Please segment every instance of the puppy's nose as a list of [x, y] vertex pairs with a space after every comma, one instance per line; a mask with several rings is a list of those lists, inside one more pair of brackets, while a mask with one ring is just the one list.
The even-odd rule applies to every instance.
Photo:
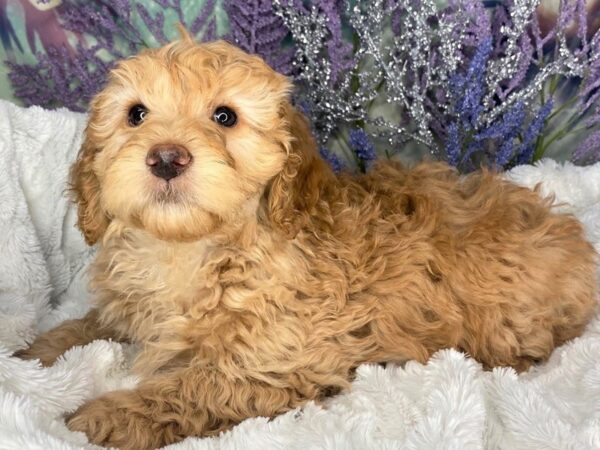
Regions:
[[146, 163], [154, 175], [167, 181], [178, 176], [185, 171], [191, 162], [192, 157], [188, 150], [183, 146], [172, 144], [161, 144], [151, 148], [146, 157]]

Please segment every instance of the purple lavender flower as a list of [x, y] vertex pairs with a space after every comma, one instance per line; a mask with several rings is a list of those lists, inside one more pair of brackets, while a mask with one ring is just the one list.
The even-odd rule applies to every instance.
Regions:
[[216, 23], [214, 11], [215, 10], [216, 0], [207, 0], [202, 7], [196, 18], [190, 24], [184, 13], [182, 5], [182, 0], [154, 0], [163, 10], [157, 12], [153, 18], [147, 8], [141, 3], [136, 4], [136, 9], [147, 28], [160, 44], [170, 41], [164, 33], [165, 17], [163, 11], [170, 10], [175, 12], [178, 22], [185, 26], [191, 35], [195, 36], [200, 33], [203, 40], [206, 41], [214, 40], [216, 36]]
[[499, 85], [496, 91], [498, 96], [501, 101], [504, 101], [508, 96], [510, 94], [522, 85], [526, 77], [532, 62], [534, 49], [530, 37], [525, 33], [519, 40], [518, 45], [520, 52], [520, 57], [518, 69], [511, 79], [504, 81], [500, 87]]
[[164, 9], [171, 9], [175, 11], [177, 15], [179, 23], [185, 24], [185, 19], [181, 3], [181, 0], [155, 0], [156, 3], [160, 5]]
[[449, 165], [456, 166], [459, 164], [460, 160], [461, 147], [462, 139], [460, 133], [459, 126], [457, 122], [452, 122], [448, 127], [447, 139], [445, 148], [446, 158]]
[[229, 19], [230, 32], [227, 39], [231, 41], [247, 52], [260, 55], [276, 70], [286, 75], [291, 73], [291, 64], [293, 49], [282, 49], [281, 42], [288, 34], [288, 30], [284, 25], [282, 19], [275, 14], [270, 0], [250, 0], [245, 2], [226, 2], [224, 8], [228, 15]]
[[350, 131], [349, 140], [350, 147], [354, 150], [359, 159], [365, 162], [370, 162], [377, 159], [375, 148], [369, 137], [365, 131], [361, 128], [357, 128]]
[[556, 27], [557, 31], [564, 32], [575, 19], [575, 15], [578, 7], [579, 0], [574, 1], [561, 1], [557, 21], [557, 25]]
[[462, 0], [448, 0], [448, 6], [440, 13], [440, 22], [447, 26], [452, 26], [455, 31], [455, 35], [457, 40], [462, 37], [462, 44], [466, 47], [476, 47], [485, 39], [489, 36], [491, 27], [490, 16], [482, 1]]
[[492, 48], [492, 40], [489, 36], [482, 41], [477, 50], [468, 68], [466, 75], [456, 74], [450, 81], [450, 91], [455, 100], [455, 112], [461, 119], [464, 126], [476, 126], [477, 121], [483, 109], [482, 100], [485, 89], [484, 84], [487, 64]]
[[[454, 111], [457, 121], [450, 124], [447, 128], [445, 147], [446, 157], [449, 163], [456, 166], [473, 167], [471, 160], [474, 154], [479, 153], [485, 150], [495, 166], [501, 168], [507, 165], [515, 156], [515, 141], [522, 129], [526, 115], [524, 102], [518, 102], [498, 119], [483, 129], [480, 129], [479, 118], [483, 110], [483, 97], [485, 90], [485, 79], [487, 64], [493, 49], [493, 44], [491, 36], [487, 36], [477, 48], [465, 74], [456, 74], [450, 81], [450, 90], [451, 96], [454, 100]], [[530, 127], [529, 132], [531, 139], [538, 134], [547, 114], [534, 127]], [[517, 152], [517, 158], [521, 152]]]
[[104, 86], [106, 75], [112, 65], [101, 60], [97, 55], [99, 47], [85, 48], [79, 45], [76, 50], [78, 55], [75, 59], [68, 48], [49, 48], [47, 54], [37, 53], [38, 65], [23, 65], [8, 63], [10, 70], [9, 77], [16, 97], [21, 98], [26, 105], [38, 105], [48, 108], [63, 106], [75, 111], [86, 111], [88, 103], [92, 96]]
[[[81, 0], [65, 0], [56, 10], [65, 28], [79, 35], [79, 42], [75, 49], [68, 46], [48, 46], [45, 53], [40, 53], [36, 55], [38, 61], [37, 65], [17, 64], [9, 65], [10, 70], [9, 77], [16, 97], [22, 99], [26, 105], [39, 105], [49, 108], [64, 106], [76, 111], [85, 111], [89, 101], [104, 85], [107, 73], [115, 60], [126, 56], [115, 48], [115, 36], [125, 36], [132, 44], [130, 51], [138, 51], [141, 41], [140, 35], [130, 21], [131, 9], [130, 2], [123, 0], [100, 0], [96, 2], [85, 2]], [[97, 43], [93, 45], [86, 44], [82, 37], [83, 33], [93, 35]], [[109, 55], [109, 62], [97, 55], [101, 50]]]
[[[485, 89], [485, 76], [488, 59], [492, 50], [492, 40], [490, 36], [486, 36], [479, 45], [465, 73], [457, 73], [450, 80], [449, 84], [450, 96], [453, 101], [453, 108], [456, 121], [451, 122], [447, 129], [445, 149], [447, 159], [449, 164], [457, 166], [462, 165], [469, 165], [470, 157], [484, 147], [481, 141], [491, 138], [483, 133], [479, 138], [476, 134], [479, 116], [483, 110], [482, 100]], [[489, 127], [484, 133], [490, 134], [497, 129], [493, 127]]]
[[[64, 28], [77, 35], [79, 43], [75, 49], [64, 46], [48, 46], [46, 53], [37, 54], [38, 63], [34, 65], [18, 64], [9, 64], [10, 71], [9, 76], [16, 97], [22, 99], [26, 105], [36, 104], [50, 108], [64, 106], [77, 111], [87, 110], [87, 102], [103, 86], [107, 73], [115, 60], [123, 58], [147, 46], [135, 24], [132, 16], [135, 10], [158, 43], [163, 43], [168, 40], [164, 32], [165, 20], [166, 15], [161, 11], [152, 16], [144, 6], [125, 0], [99, 0], [92, 2], [85, 0], [64, 0], [56, 10]], [[214, 36], [215, 24], [207, 9], [214, 7], [214, 0], [208, 0], [192, 24], [193, 33], [203, 29], [204, 35]], [[184, 18], [180, 0], [154, 0], [165, 8], [174, 10], [182, 22]], [[96, 44], [92, 45], [86, 43], [85, 35], [94, 36]], [[128, 45], [128, 51], [124, 53], [116, 43]]]
[[309, 102], [304, 99], [294, 99], [294, 104], [298, 109], [301, 113], [307, 117], [311, 117], [312, 112], [313, 112], [312, 106]]
[[506, 41], [503, 29], [507, 27], [512, 27], [513, 23], [510, 13], [510, 9], [514, 2], [510, 0], [506, 2], [501, 2], [492, 10], [492, 18], [490, 24], [490, 32], [494, 45], [492, 57], [495, 57], [503, 53], [506, 48]]
[[475, 139], [480, 141], [486, 139], [497, 139], [501, 138], [507, 141], [510, 136], [516, 136], [516, 131], [518, 132], [522, 124], [525, 117], [525, 111], [523, 102], [518, 102], [516, 105], [503, 115], [501, 119], [495, 122], [475, 136]]
[[169, 41], [168, 40], [164, 33], [164, 14], [160, 10], [153, 18], [149, 12], [144, 5], [140, 4], [136, 4], [137, 10], [142, 20], [150, 32], [155, 36], [159, 43], [163, 44]]
[[344, 168], [344, 165], [340, 158], [334, 153], [330, 151], [326, 148], [322, 147], [319, 151], [321, 156], [331, 167], [334, 172], [337, 173], [341, 172]]
[[575, 14], [578, 25], [577, 32], [577, 37], [581, 43], [581, 47], [580, 52], [585, 53], [588, 51], [588, 33], [587, 22], [588, 18], [587, 15], [586, 0], [576, 0], [576, 10]]
[[544, 46], [550, 42], [555, 36], [555, 28], [544, 34], [541, 28], [539, 19], [538, 14], [533, 14], [530, 29], [531, 34], [532, 38], [535, 48], [535, 55], [539, 64], [541, 62], [544, 56]]
[[216, 4], [216, 0], [207, 0], [196, 18], [192, 23], [189, 30], [192, 35], [197, 35], [203, 28], [203, 41], [210, 41], [216, 39], [216, 21], [213, 13]]
[[496, 149], [494, 153], [494, 165], [500, 169], [509, 163], [514, 153], [514, 140], [522, 128], [525, 117], [525, 110], [523, 102], [519, 102], [498, 120], [480, 132], [474, 135], [472, 144], [470, 148], [463, 157], [463, 162], [467, 162], [473, 153], [477, 153], [485, 148], [483, 141], [489, 141], [496, 140], [494, 146]]
[[[311, 9], [314, 8], [320, 15], [326, 19], [326, 28], [329, 33], [325, 43], [326, 51], [323, 56], [328, 60], [330, 68], [330, 85], [334, 86], [339, 82], [343, 75], [354, 68], [355, 64], [353, 46], [352, 42], [344, 38], [343, 33], [344, 27], [348, 25], [344, 23], [345, 13], [348, 3], [343, 0], [287, 0], [287, 3], [299, 12], [307, 16], [311, 14]], [[303, 70], [301, 67], [296, 70]]]
[[353, 49], [351, 43], [344, 40], [342, 34], [342, 18], [345, 2], [338, 0], [324, 0], [315, 2], [327, 18], [327, 27], [330, 33], [330, 38], [327, 43], [327, 47], [331, 68], [331, 84], [335, 85], [342, 74], [354, 67]]
[[[400, 35], [403, 31], [401, 27], [401, 17], [404, 12], [403, 8], [402, 7], [398, 5], [399, 7], [396, 9], [394, 11], [391, 18], [391, 26], [392, 32], [396, 35]], [[390, 0], [390, 5], [394, 4], [399, 2], [392, 0]]]
[[[441, 143], [448, 163], [467, 170], [480, 163], [505, 167], [515, 162], [526, 163], [537, 157], [536, 144], [549, 144], [572, 131], [589, 133], [572, 157], [579, 162], [599, 157], [600, 99], [600, 59], [592, 56], [600, 54], [600, 31], [591, 37], [588, 25], [593, 23], [585, 10], [585, 0], [562, 0], [556, 21], [540, 21], [533, 8], [529, 26], [516, 41], [519, 53], [507, 45], [506, 28], [514, 28], [514, 1], [448, 0], [437, 12], [416, 0], [387, 0], [393, 7], [392, 28], [396, 35], [384, 40], [385, 44], [405, 42], [415, 24], [431, 27], [432, 40], [420, 39], [430, 50], [415, 52], [424, 56], [425, 70], [411, 68], [397, 81], [408, 95], [393, 97], [402, 99], [400, 125], [409, 134], [414, 120], [413, 105], [425, 113], [417, 125], [428, 126], [427, 143]], [[27, 104], [40, 104], [47, 107], [66, 106], [76, 110], [85, 110], [88, 100], [102, 85], [112, 61], [136, 52], [152, 43], [166, 43], [170, 18], [175, 16], [193, 35], [200, 34], [207, 40], [216, 36], [215, 4], [222, 5], [229, 16], [230, 32], [228, 38], [248, 52], [260, 54], [278, 71], [294, 75], [311, 74], [309, 64], [292, 64], [292, 55], [296, 49], [303, 50], [302, 38], [292, 45], [288, 31], [268, 0], [256, 0], [221, 2], [206, 0], [195, 17], [187, 17], [181, 0], [152, 0], [162, 8], [156, 10], [139, 1], [117, 0], [64, 0], [53, 12], [63, 27], [73, 33], [69, 40], [44, 46], [47, 52], [39, 55], [37, 65], [11, 64], [10, 78], [15, 92]], [[370, 72], [369, 63], [361, 66], [361, 73], [347, 73], [355, 68], [356, 59], [364, 60], [364, 42], [359, 45], [356, 58], [353, 50], [355, 44], [348, 38], [347, 5], [358, 6], [364, 14], [369, 6], [341, 0], [287, 0], [288, 6], [306, 16], [295, 23], [306, 28], [306, 17], [316, 10], [328, 32], [324, 43], [319, 43], [317, 59], [324, 58], [331, 73], [328, 83], [313, 90], [308, 77], [298, 91], [318, 113], [321, 104], [333, 104], [340, 98], [349, 99], [328, 121], [315, 120], [315, 128], [328, 138], [341, 128], [338, 120], [351, 124], [366, 124], [371, 132], [383, 137], [362, 99], [389, 93], [387, 84], [398, 71]], [[537, 109], [525, 107], [515, 99], [524, 99], [531, 105], [533, 91], [525, 89], [542, 71], [556, 61], [568, 68], [546, 81], [542, 99], [547, 93], [559, 99], [561, 92], [573, 97], [556, 118], [571, 115], [565, 123], [553, 123], [558, 129], [548, 141], [538, 139], [553, 109], [552, 101]], [[363, 129], [353, 129], [348, 139], [362, 169], [377, 156], [372, 140]], [[491, 62], [507, 56], [510, 49], [511, 76], [501, 81], [488, 68]], [[411, 60], [411, 45], [403, 45], [382, 54], [400, 62]], [[452, 46], [446, 46], [435, 37], [439, 29], [457, 36]], [[342, 161], [323, 147], [322, 152], [334, 167], [341, 168]], [[0, 24], [0, 39], [7, 45], [14, 45], [14, 33], [3, 32]], [[566, 50], [574, 59], [567, 61], [557, 40], [576, 49]], [[1, 7], [7, 0], [0, 0], [0, 22], [5, 23], [5, 9]], [[149, 42], [139, 30], [140, 23], [152, 36]], [[510, 101], [513, 108], [498, 110], [504, 101]], [[456, 74], [449, 78], [447, 64], [451, 65]], [[578, 61], [593, 61], [582, 69]], [[316, 68], [316, 79], [324, 71]], [[381, 32], [376, 25], [373, 32]]]
[[[586, 111], [600, 99], [600, 58], [597, 58], [590, 66], [586, 75], [583, 81], [580, 100], [582, 111]], [[592, 54], [600, 55], [600, 31], [597, 32], [589, 46]]]
[[517, 164], [526, 164], [531, 163], [534, 155], [535, 142], [540, 134], [544, 126], [546, 120], [550, 114], [553, 108], [553, 101], [551, 99], [539, 109], [537, 114], [528, 127], [523, 136], [523, 140], [519, 152], [518, 150]]
[[495, 154], [495, 159], [494, 163], [496, 168], [501, 169], [508, 164], [514, 152], [514, 136], [510, 136], [509, 138], [502, 142], [499, 148]]
[[587, 162], [596, 161], [600, 158], [600, 129], [597, 130], [590, 134], [578, 147], [572, 156], [572, 160], [577, 163], [583, 163]]
[[143, 43], [141, 35], [131, 21], [131, 2], [123, 0], [99, 0], [95, 2], [89, 2], [81, 0], [66, 0], [56, 9], [65, 28], [80, 35], [92, 35], [100, 45], [116, 58], [121, 58], [126, 56], [115, 49], [115, 37], [125, 37], [127, 41], [135, 43], [132, 51], [137, 51]]
[[596, 109], [595, 113], [590, 116], [585, 122], [585, 126], [589, 128], [590, 128], [596, 125], [600, 125], [600, 104], [598, 104], [596, 108]]

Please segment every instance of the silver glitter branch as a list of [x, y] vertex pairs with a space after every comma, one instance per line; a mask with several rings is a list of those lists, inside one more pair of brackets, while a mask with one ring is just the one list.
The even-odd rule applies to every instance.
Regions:
[[494, 97], [498, 93], [500, 84], [504, 80], [510, 79], [516, 74], [523, 59], [527, 59], [531, 57], [530, 55], [523, 53], [518, 44], [520, 39], [526, 38], [525, 33], [532, 17], [541, 0], [522, 0], [515, 2], [511, 9], [512, 26], [503, 26], [500, 31], [506, 38], [506, 48], [503, 53], [490, 61], [488, 67], [486, 81], [488, 95], [486, 95], [483, 101], [485, 109], [489, 109], [494, 103]]
[[[414, 141], [441, 158], [444, 148], [445, 126], [457, 117], [451, 85], [456, 73], [464, 73], [474, 52], [482, 37], [473, 38], [472, 27], [473, 15], [467, 11], [470, 0], [456, 0], [452, 11], [441, 9], [438, 0], [407, 1], [403, 0], [374, 0], [367, 2], [347, 2], [345, 19], [351, 28], [356, 46], [351, 69], [334, 77], [335, 69], [328, 47], [331, 37], [328, 26], [331, 12], [319, 6], [320, 2], [311, 2], [310, 6], [296, 0], [273, 0], [274, 9], [289, 30], [296, 47], [294, 66], [299, 89], [298, 102], [306, 107], [312, 119], [320, 145], [327, 146], [332, 138], [344, 136], [350, 128], [363, 128], [375, 139], [382, 140], [398, 150], [405, 142]], [[509, 21], [502, 27], [503, 47], [490, 57], [485, 68], [484, 91], [481, 100], [482, 110], [477, 119], [476, 131], [491, 125], [517, 104], [533, 105], [544, 86], [553, 76], [583, 77], [592, 62], [600, 56], [569, 49], [564, 29], [556, 32], [557, 58], [545, 62], [534, 57], [535, 46], [529, 40], [530, 27], [540, 0], [514, 0], [508, 11]], [[521, 75], [524, 80], [507, 88], [506, 83]], [[534, 71], [525, 76], [529, 67], [535, 67]]]
[[[436, 0], [423, 0], [413, 5], [408, 2], [379, 0], [348, 6], [348, 20], [360, 45], [356, 51], [353, 69], [344, 74], [334, 87], [331, 82], [331, 63], [327, 57], [327, 17], [314, 5], [308, 8], [308, 14], [298, 10], [290, 1], [273, 0], [275, 10], [290, 30], [297, 47], [295, 65], [298, 70], [297, 80], [303, 88], [303, 99], [310, 104], [320, 143], [326, 144], [332, 134], [344, 126], [360, 123], [374, 136], [382, 137], [392, 145], [415, 141], [431, 149], [437, 148], [429, 124], [432, 118], [427, 106], [434, 90], [444, 85], [461, 62], [460, 48], [456, 43], [460, 38], [462, 24], [440, 21], [438, 28], [432, 28], [428, 23], [438, 12]], [[379, 101], [394, 105], [400, 109], [394, 115], [395, 121], [373, 114], [369, 106]], [[403, 32], [396, 36], [390, 35], [391, 16], [399, 13]], [[443, 62], [437, 70], [432, 66], [433, 50], [437, 51]], [[444, 101], [438, 105], [443, 110], [448, 108]]]
[[[571, 50], [568, 45], [564, 29], [558, 27], [555, 41], [558, 46], [558, 58], [543, 65], [531, 55], [524, 54], [518, 43], [519, 39], [530, 39], [526, 32], [541, 0], [516, 0], [510, 10], [510, 15], [512, 19], [512, 26], [504, 26], [501, 31], [503, 35], [507, 37], [507, 45], [503, 55], [491, 60], [488, 65], [486, 81], [487, 89], [487, 94], [484, 100], [485, 111], [478, 120], [481, 127], [487, 126], [496, 120], [516, 104], [521, 102], [528, 106], [534, 101], [550, 78], [557, 76], [572, 77], [583, 77], [587, 69], [600, 57], [598, 53], [587, 55], [582, 52]], [[500, 103], [494, 102], [494, 97], [498, 92], [498, 87], [503, 80], [509, 79], [515, 75], [523, 58], [527, 58], [530, 64], [538, 65], [538, 72], [523, 88], [510, 94]]]

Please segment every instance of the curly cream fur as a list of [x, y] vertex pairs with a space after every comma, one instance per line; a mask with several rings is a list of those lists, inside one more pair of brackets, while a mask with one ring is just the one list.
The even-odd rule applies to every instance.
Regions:
[[[359, 363], [425, 361], [434, 351], [449, 347], [460, 348], [488, 367], [508, 365], [520, 370], [547, 358], [554, 347], [580, 334], [597, 306], [596, 255], [575, 218], [552, 212], [551, 201], [484, 171], [463, 178], [445, 164], [425, 163], [409, 169], [392, 162], [379, 163], [364, 176], [334, 175], [319, 157], [305, 119], [288, 103], [289, 83], [260, 60], [222, 42], [198, 45], [187, 39], [122, 62], [94, 102], [85, 144], [73, 171], [73, 188], [80, 207], [79, 225], [89, 242], [101, 241], [91, 274], [96, 307], [84, 320], [85, 327], [66, 324], [35, 342], [25, 357], [43, 356], [48, 363], [61, 352], [54, 343], [81, 344], [98, 337], [129, 339], [144, 345], [134, 368], [143, 378], [135, 390], [112, 392], [84, 404], [68, 421], [69, 428], [86, 432], [92, 442], [128, 449], [150, 449], [189, 437], [213, 435], [251, 416], [272, 416], [347, 388]], [[150, 146], [164, 141], [186, 146], [194, 157], [191, 168], [168, 184], [152, 176], [143, 161]], [[241, 121], [231, 129], [221, 128], [210, 120], [213, 108], [224, 103], [236, 109]], [[138, 128], [127, 127], [127, 108], [140, 101], [149, 107], [148, 120]]]

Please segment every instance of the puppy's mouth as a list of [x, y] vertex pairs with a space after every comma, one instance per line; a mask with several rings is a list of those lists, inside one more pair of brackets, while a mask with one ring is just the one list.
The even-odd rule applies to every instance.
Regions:
[[174, 188], [173, 183], [166, 181], [163, 182], [161, 187], [153, 192], [153, 200], [158, 203], [178, 203], [183, 201], [183, 194], [179, 190]]
[[152, 200], [156, 203], [162, 204], [169, 203], [180, 203], [186, 201], [187, 197], [181, 187], [176, 185], [175, 179], [170, 180], [157, 180], [152, 190]]

